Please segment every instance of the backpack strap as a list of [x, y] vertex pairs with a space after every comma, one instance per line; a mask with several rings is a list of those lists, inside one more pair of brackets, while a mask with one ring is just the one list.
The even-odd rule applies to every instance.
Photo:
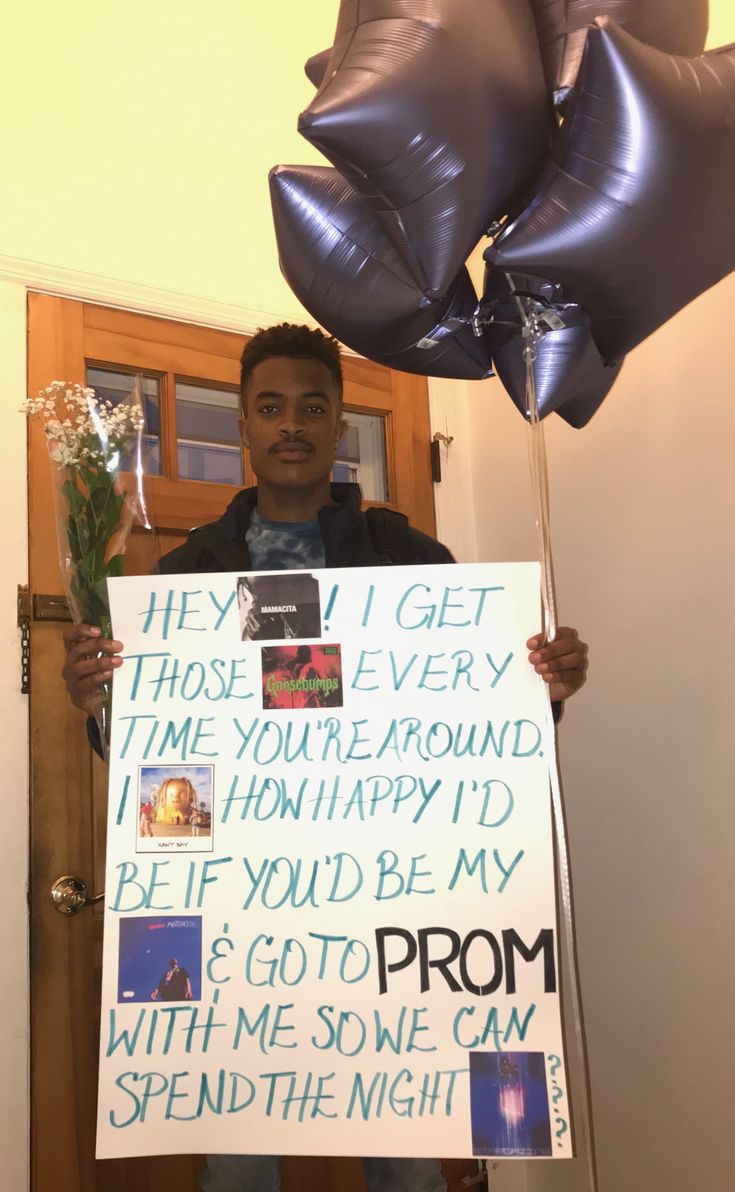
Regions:
[[413, 565], [421, 562], [417, 542], [411, 532], [408, 520], [404, 514], [378, 506], [367, 508], [365, 514], [372, 543], [378, 554], [385, 556], [395, 565]]

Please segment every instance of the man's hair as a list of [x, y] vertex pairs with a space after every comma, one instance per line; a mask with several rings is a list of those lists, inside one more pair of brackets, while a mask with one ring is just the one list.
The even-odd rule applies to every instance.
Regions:
[[243, 414], [246, 414], [246, 389], [255, 368], [264, 360], [275, 357], [318, 360], [327, 367], [337, 385], [340, 405], [342, 400], [343, 378], [339, 346], [337, 340], [321, 331], [304, 325], [282, 323], [259, 331], [247, 343], [241, 356], [241, 370], [240, 391]]

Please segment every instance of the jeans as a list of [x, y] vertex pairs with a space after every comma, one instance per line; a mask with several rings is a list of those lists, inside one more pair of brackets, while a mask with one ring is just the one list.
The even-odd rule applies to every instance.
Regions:
[[[280, 1192], [280, 1157], [269, 1156], [212, 1155], [207, 1157], [207, 1164], [201, 1178], [201, 1192]], [[446, 1192], [446, 1184], [442, 1175], [439, 1161], [433, 1159], [379, 1158], [363, 1158], [363, 1164], [368, 1192]]]

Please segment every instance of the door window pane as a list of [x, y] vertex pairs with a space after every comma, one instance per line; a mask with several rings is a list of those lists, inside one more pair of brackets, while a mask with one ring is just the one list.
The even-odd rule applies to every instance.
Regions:
[[[86, 370], [86, 384], [95, 390], [98, 400], [109, 401], [115, 406], [129, 398], [137, 383], [140, 387], [140, 393], [144, 414], [143, 442], [144, 452], [144, 469], [148, 474], [161, 475], [160, 446], [160, 402], [159, 379], [133, 372], [88, 366]], [[130, 471], [133, 465], [130, 457], [121, 459], [120, 468], [125, 471]]]
[[344, 433], [338, 444], [333, 471], [333, 480], [357, 483], [361, 486], [364, 499], [374, 501], [388, 501], [385, 437], [385, 418], [381, 415], [372, 415], [345, 411], [344, 418], [347, 425]]
[[179, 478], [242, 486], [243, 480], [242, 448], [239, 427], [240, 408], [238, 392], [214, 388], [176, 381], [176, 413], [178, 468]]

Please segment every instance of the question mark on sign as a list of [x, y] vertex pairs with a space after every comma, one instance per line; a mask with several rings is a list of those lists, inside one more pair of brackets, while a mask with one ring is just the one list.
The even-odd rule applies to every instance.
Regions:
[[[552, 1102], [555, 1107], [564, 1096], [564, 1091], [562, 1087], [556, 1079], [556, 1074], [562, 1066], [562, 1060], [558, 1055], [550, 1054], [547, 1058], [552, 1087]], [[561, 1139], [568, 1130], [568, 1124], [566, 1120], [560, 1116], [555, 1108], [554, 1112], [555, 1126], [556, 1124], [555, 1136], [557, 1140], [557, 1144], [561, 1149], [562, 1145]]]
[[566, 1120], [562, 1118], [558, 1119], [559, 1124], [559, 1128], [555, 1132], [555, 1136], [558, 1140], [558, 1144], [561, 1148], [561, 1142], [560, 1140], [564, 1134], [568, 1130], [568, 1126]]

